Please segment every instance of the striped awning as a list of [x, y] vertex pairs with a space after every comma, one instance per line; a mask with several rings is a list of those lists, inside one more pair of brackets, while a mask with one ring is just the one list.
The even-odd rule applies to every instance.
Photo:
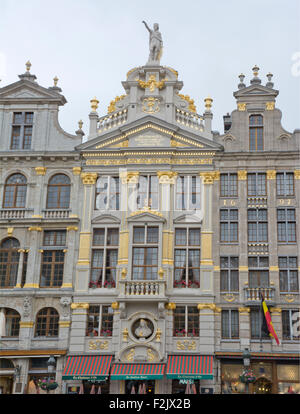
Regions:
[[213, 356], [201, 356], [197, 355], [193, 356], [189, 355], [173, 355], [168, 357], [168, 362], [166, 376], [171, 379], [213, 379]]
[[100, 356], [98, 355], [96, 356], [71, 356], [67, 358], [67, 362], [63, 374], [62, 379], [65, 380], [103, 380], [108, 377], [112, 359], [112, 355], [104, 355]]
[[128, 363], [113, 364], [112, 368], [110, 380], [131, 379], [133, 380], [160, 379], [164, 376], [165, 364], [139, 363], [140, 364]]

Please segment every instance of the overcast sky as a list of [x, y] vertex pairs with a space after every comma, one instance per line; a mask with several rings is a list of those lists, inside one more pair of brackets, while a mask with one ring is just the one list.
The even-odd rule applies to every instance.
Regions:
[[246, 76], [245, 81], [247, 85], [252, 77], [252, 68], [256, 63], [260, 68], [261, 84], [266, 84], [266, 75], [270, 70], [273, 74], [274, 87], [280, 91], [276, 106], [283, 111], [282, 123], [284, 128], [291, 132], [300, 126], [300, 0], [137, 0], [53, 0], [49, 1], [27, 0], [0, 0], [0, 88], [18, 80], [17, 75], [25, 72], [25, 63], [28, 59], [32, 62], [31, 72], [37, 76], [38, 83], [45, 87], [53, 86], [53, 76], [58, 75], [60, 85], [68, 102], [60, 111], [60, 124], [68, 132], [73, 133], [78, 127], [77, 121], [81, 118], [84, 122], [83, 130], [87, 133], [91, 98], [96, 96], [100, 102], [98, 110], [100, 116], [105, 114], [110, 101], [116, 96], [124, 93], [121, 81], [126, 80], [126, 74], [130, 68], [144, 65], [148, 58], [148, 34], [141, 20], [145, 20], [151, 27], [155, 21], [159, 23], [164, 45], [161, 65], [175, 68], [184, 84], [181, 93], [190, 95], [195, 101], [198, 113], [204, 113], [204, 98], [209, 95], [213, 98], [213, 129], [223, 133], [223, 115], [237, 107], [232, 94], [237, 88], [238, 76], [242, 71]]

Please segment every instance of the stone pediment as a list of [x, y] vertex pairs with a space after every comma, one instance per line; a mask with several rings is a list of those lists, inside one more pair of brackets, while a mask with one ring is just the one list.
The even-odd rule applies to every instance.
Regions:
[[92, 222], [94, 224], [120, 224], [120, 220], [116, 217], [112, 215], [108, 214], [101, 214], [93, 219]]
[[265, 86], [254, 84], [256, 85], [251, 85], [247, 87], [241, 89], [233, 94], [236, 98], [240, 98], [248, 96], [264, 96], [275, 97], [278, 95], [279, 91], [274, 89], [269, 88]]
[[53, 90], [42, 87], [36, 83], [24, 80], [22, 80], [17, 82], [0, 89], [0, 102], [7, 101], [11, 102], [17, 99], [19, 103], [23, 99], [26, 101], [41, 102], [39, 101], [49, 102], [49, 101], [53, 102], [54, 101], [63, 104], [67, 102], [63, 95], [60, 94]]
[[111, 133], [102, 134], [78, 146], [77, 149], [84, 151], [90, 151], [115, 150], [119, 149], [126, 150], [132, 149], [136, 150], [169, 149], [192, 149], [204, 151], [218, 151], [222, 149], [222, 146], [208, 139], [195, 134], [190, 133], [165, 122], [162, 124], [148, 117], [137, 125], [136, 122], [132, 124]]
[[189, 214], [183, 214], [173, 220], [174, 224], [187, 223], [194, 223], [201, 224], [203, 216], [203, 211], [201, 215], [200, 212], [194, 211], [196, 212], [192, 212]]
[[164, 222], [166, 221], [162, 214], [161, 213], [154, 210], [146, 210], [148, 211], [143, 210], [139, 210], [130, 214], [127, 220], [129, 222]]

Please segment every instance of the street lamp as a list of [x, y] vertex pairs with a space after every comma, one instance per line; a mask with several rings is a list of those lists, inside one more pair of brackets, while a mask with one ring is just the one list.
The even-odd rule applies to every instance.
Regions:
[[[248, 368], [250, 367], [250, 361], [251, 355], [248, 348], [245, 348], [243, 352], [243, 359], [244, 371], [247, 372], [248, 372]], [[249, 383], [247, 380], [245, 383], [245, 390], [248, 395], [249, 392]]]
[[52, 354], [52, 357], [51, 355], [47, 362], [47, 366], [48, 374], [50, 374], [54, 372], [55, 370], [56, 363], [55, 359]]
[[40, 380], [39, 385], [41, 389], [46, 390], [47, 394], [48, 394], [50, 390], [55, 390], [58, 386], [58, 385], [55, 380], [51, 379], [50, 375], [55, 372], [55, 368], [56, 364], [55, 358], [52, 356], [51, 355], [47, 362], [48, 379], [44, 378], [43, 380]]

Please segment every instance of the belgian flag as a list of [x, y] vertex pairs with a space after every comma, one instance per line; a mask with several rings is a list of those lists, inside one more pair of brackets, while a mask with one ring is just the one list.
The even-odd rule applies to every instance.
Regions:
[[280, 343], [278, 337], [273, 326], [271, 318], [270, 313], [266, 304], [265, 299], [262, 293], [261, 294], [261, 298], [263, 311], [264, 313], [265, 319], [269, 333], [269, 335], [275, 339], [278, 346]]

